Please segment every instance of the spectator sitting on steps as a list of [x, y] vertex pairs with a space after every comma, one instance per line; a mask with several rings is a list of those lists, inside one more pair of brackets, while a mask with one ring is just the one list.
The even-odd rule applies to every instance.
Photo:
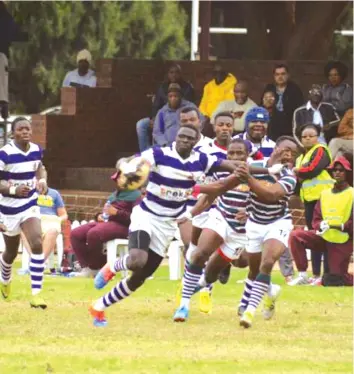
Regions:
[[217, 62], [214, 66], [213, 73], [213, 79], [211, 80], [204, 86], [202, 99], [199, 108], [200, 112], [204, 115], [205, 118], [204, 129], [203, 133], [207, 136], [214, 137], [213, 127], [210, 122], [210, 119], [218, 106], [221, 102], [229, 100], [234, 100], [234, 87], [237, 82], [236, 78], [233, 74], [226, 72], [223, 68], [220, 63]]
[[77, 60], [78, 68], [74, 70], [67, 73], [64, 79], [63, 83], [63, 87], [96, 87], [96, 79], [95, 72], [89, 68], [92, 61], [92, 57], [90, 52], [85, 49], [79, 52], [77, 56]]
[[[80, 275], [89, 277], [94, 276], [97, 271], [108, 261], [103, 251], [103, 244], [114, 239], [126, 239], [128, 235], [128, 230], [130, 222], [130, 215], [135, 204], [140, 201], [140, 190], [131, 191], [121, 190], [117, 185], [117, 189], [109, 198], [110, 205], [105, 205], [104, 210], [105, 214], [109, 216], [106, 221], [101, 213], [97, 217], [97, 221], [85, 224], [72, 230], [70, 238], [72, 248], [82, 268]], [[116, 173], [110, 178], [117, 183], [118, 173]]]
[[340, 117], [342, 117], [348, 109], [353, 108], [353, 89], [348, 84], [343, 82], [347, 75], [348, 69], [342, 62], [338, 61], [332, 61], [327, 64], [324, 69], [325, 75], [330, 82], [322, 87], [323, 101], [330, 103], [334, 106], [336, 110]]
[[151, 147], [150, 137], [157, 112], [167, 103], [168, 99], [168, 88], [171, 83], [178, 83], [181, 88], [181, 93], [183, 98], [188, 101], [194, 102], [195, 98], [195, 93], [192, 84], [184, 80], [182, 76], [182, 71], [180, 65], [176, 64], [172, 64], [168, 69], [167, 78], [159, 87], [157, 92], [154, 98], [152, 109], [152, 113], [150, 118], [144, 118], [138, 121], [136, 125], [139, 147], [140, 153], [147, 149]]
[[300, 145], [301, 143], [301, 134], [300, 134], [302, 126], [311, 123], [320, 126], [321, 130], [319, 141], [325, 144], [330, 141], [333, 130], [337, 131], [335, 126], [339, 124], [339, 117], [332, 104], [324, 102], [321, 89], [321, 86], [314, 83], [309, 91], [309, 99], [307, 103], [295, 110], [293, 118], [293, 135]]
[[185, 107], [192, 107], [198, 110], [196, 106], [192, 103], [183, 99], [182, 97], [181, 88], [177, 83], [170, 83], [168, 90], [168, 101], [158, 112], [155, 119], [153, 131], [153, 137], [155, 144], [161, 147], [171, 145], [175, 141], [178, 130], [180, 126], [180, 110]]
[[234, 133], [239, 133], [245, 131], [245, 120], [246, 114], [248, 110], [256, 106], [255, 102], [249, 98], [248, 93], [248, 87], [247, 82], [243, 81], [238, 81], [234, 87], [234, 99], [232, 100], [223, 101], [218, 105], [216, 109], [213, 113], [211, 120], [210, 121], [213, 125], [215, 120], [215, 115], [221, 112], [231, 112], [234, 118]]
[[271, 131], [271, 136], [274, 141], [283, 135], [292, 135], [292, 120], [295, 109], [302, 105], [304, 101], [302, 92], [298, 85], [290, 79], [288, 67], [284, 64], [279, 64], [274, 67], [273, 73], [274, 83], [268, 84], [265, 88], [263, 93], [271, 90], [275, 96], [275, 108], [272, 116], [277, 118], [278, 126], [274, 126]]
[[345, 114], [340, 123], [338, 129], [338, 136], [332, 139], [329, 144], [329, 148], [331, 152], [333, 158], [344, 154], [349, 153], [353, 155], [353, 109], [349, 109]]

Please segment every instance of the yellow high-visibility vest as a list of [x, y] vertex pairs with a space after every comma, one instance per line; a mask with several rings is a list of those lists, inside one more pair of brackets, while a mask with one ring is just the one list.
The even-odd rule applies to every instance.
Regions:
[[[353, 196], [354, 190], [351, 186], [345, 190], [337, 193], [333, 193], [332, 189], [330, 189], [323, 191], [320, 198], [321, 210], [323, 220], [327, 221], [330, 226], [340, 226], [348, 221], [351, 215], [353, 207]], [[349, 238], [349, 234], [341, 231], [337, 229], [330, 229], [322, 235], [322, 238], [329, 242], [336, 243], [343, 243], [347, 242]]]
[[[320, 199], [321, 193], [325, 190], [333, 187], [334, 181], [325, 168], [320, 174], [315, 177], [311, 179], [307, 179], [302, 181], [302, 185], [300, 191], [300, 197], [302, 201], [315, 201]], [[332, 162], [331, 154], [329, 150], [325, 145], [321, 144], [317, 144], [311, 148], [305, 155], [301, 155], [297, 158], [296, 163], [296, 168], [301, 168], [305, 164], [309, 162], [315, 150], [320, 147], [323, 147], [328, 154]]]

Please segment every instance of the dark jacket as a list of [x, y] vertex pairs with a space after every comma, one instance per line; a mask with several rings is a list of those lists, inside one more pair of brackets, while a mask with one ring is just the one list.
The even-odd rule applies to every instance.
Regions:
[[336, 86], [332, 86], [328, 84], [324, 85], [322, 88], [323, 97], [323, 101], [330, 103], [334, 106], [338, 114], [342, 117], [344, 116], [345, 112], [349, 109], [353, 107], [353, 89], [349, 85], [345, 83], [341, 83], [340, 85]]
[[[157, 113], [167, 102], [168, 87], [170, 83], [168, 82], [163, 82], [158, 89], [158, 90], [155, 96], [152, 109], [152, 114], [151, 118], [155, 118]], [[182, 97], [183, 99], [194, 103], [195, 98], [195, 94], [194, 87], [190, 83], [183, 80], [177, 83], [181, 86]]]
[[[314, 111], [312, 108], [307, 109], [307, 103], [295, 110], [293, 117], [293, 135], [297, 141], [301, 144], [300, 137], [300, 130], [302, 126], [306, 124], [313, 123]], [[318, 109], [322, 117], [323, 125], [332, 125], [338, 122], [338, 125], [340, 119], [335, 109], [331, 103], [321, 102], [318, 107]], [[331, 131], [329, 129], [328, 131], [324, 131], [327, 143], [330, 140], [325, 132]]]
[[27, 34], [20, 31], [20, 29], [13, 19], [9, 12], [7, 10], [5, 5], [0, 1], [0, 53], [2, 53], [9, 57], [9, 49], [12, 42], [17, 41], [27, 41]]
[[279, 99], [275, 84], [268, 84], [265, 88], [262, 95], [267, 91], [272, 91], [276, 97], [274, 110], [272, 114], [274, 124], [269, 135], [274, 141], [279, 137], [283, 135], [292, 135], [292, 120], [295, 109], [302, 105], [304, 101], [303, 95], [301, 90], [297, 84], [289, 80], [287, 86], [283, 94], [283, 104], [284, 110], [281, 112], [277, 110], [276, 105]]

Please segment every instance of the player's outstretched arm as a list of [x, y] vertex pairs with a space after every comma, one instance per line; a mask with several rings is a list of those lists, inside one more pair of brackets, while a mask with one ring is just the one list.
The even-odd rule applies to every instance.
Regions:
[[[280, 164], [276, 164], [271, 167], [267, 168], [268, 167], [260, 167], [252, 166], [249, 168], [250, 172], [250, 174], [269, 174], [274, 175], [279, 173], [284, 167], [284, 165]], [[246, 165], [246, 163], [242, 161], [223, 160], [220, 164], [217, 169], [219, 171], [227, 171], [231, 173], [236, 171], [239, 166], [242, 165]]]

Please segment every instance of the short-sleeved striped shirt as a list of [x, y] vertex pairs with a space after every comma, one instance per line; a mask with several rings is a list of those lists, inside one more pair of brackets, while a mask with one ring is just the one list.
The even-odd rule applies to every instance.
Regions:
[[182, 214], [186, 209], [188, 199], [190, 190], [201, 177], [220, 165], [220, 161], [217, 157], [193, 150], [188, 158], [184, 159], [179, 156], [174, 143], [170, 146], [161, 148], [155, 147], [141, 153], [141, 157], [149, 161], [152, 166], [148, 184], [146, 190], [146, 196], [143, 200], [140, 205], [142, 209], [155, 215], [167, 219], [176, 218]]
[[[255, 178], [261, 181], [270, 188], [273, 184], [278, 183], [283, 187], [287, 194], [277, 202], [273, 203], [268, 203], [261, 201], [253, 191], [250, 192], [250, 203], [247, 209], [248, 214], [251, 221], [261, 224], [268, 224], [281, 219], [291, 219], [291, 215], [288, 204], [290, 196], [293, 194], [296, 184], [296, 177], [290, 169], [284, 168], [281, 172], [278, 179], [270, 175], [254, 175]], [[267, 161], [263, 160], [255, 161], [250, 163], [251, 166], [260, 167], [267, 167]]]
[[8, 182], [10, 186], [16, 187], [23, 184], [27, 186], [31, 189], [29, 193], [28, 197], [20, 197], [12, 195], [3, 195], [0, 200], [0, 212], [4, 215], [15, 215], [23, 212], [32, 207], [37, 205], [38, 195], [36, 189], [36, 172], [41, 164], [43, 153], [42, 149], [37, 144], [29, 143], [29, 150], [25, 152], [18, 148], [15, 143], [12, 141], [0, 149], [0, 180], [4, 180]]

